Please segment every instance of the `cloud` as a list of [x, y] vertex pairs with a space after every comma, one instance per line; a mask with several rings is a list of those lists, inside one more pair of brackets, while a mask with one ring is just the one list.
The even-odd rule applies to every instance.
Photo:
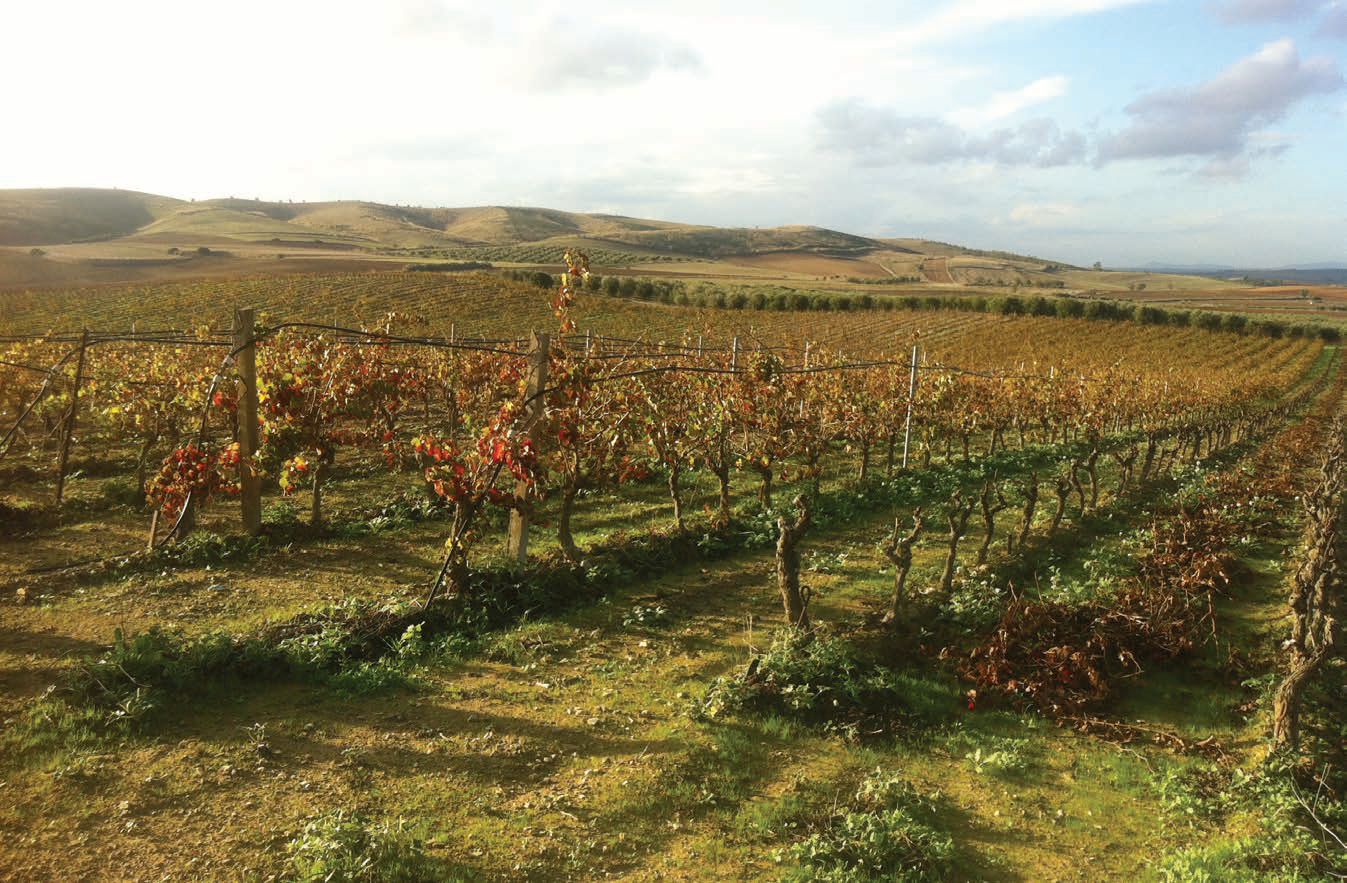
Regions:
[[1305, 18], [1314, 13], [1322, 4], [1322, 0], [1220, 0], [1207, 7], [1221, 21], [1230, 24], [1265, 21], [1287, 21]]
[[1017, 225], [1042, 228], [1053, 228], [1076, 221], [1081, 213], [1079, 207], [1068, 203], [1022, 203], [1013, 207], [1009, 213], [1009, 221]]
[[1148, 2], [1152, 0], [960, 0], [960, 2], [939, 4], [934, 12], [927, 16], [910, 22], [900, 30], [887, 35], [886, 41], [903, 45], [915, 45], [967, 35], [971, 31], [990, 29], [1008, 23], [1025, 20], [1066, 18], [1097, 13]]
[[1340, 0], [1326, 7], [1324, 11], [1323, 16], [1315, 33], [1320, 36], [1347, 40], [1347, 2]]
[[1303, 22], [1317, 15], [1321, 18], [1314, 32], [1315, 36], [1337, 39], [1347, 39], [1347, 0], [1265, 0], [1218, 0], [1207, 7], [1217, 19], [1227, 24], [1238, 24], [1270, 21]]
[[[688, 45], [659, 34], [626, 26], [576, 26], [566, 21], [554, 21], [540, 31], [511, 63], [532, 59], [532, 65], [525, 64], [522, 75], [527, 87], [544, 92], [558, 92], [576, 88], [607, 88], [634, 85], [646, 81], [660, 71], [698, 72], [704, 67], [701, 55]], [[565, 39], [567, 33], [583, 35], [583, 39]]]
[[1068, 81], [1064, 76], [1053, 76], [1039, 79], [1020, 89], [998, 93], [981, 106], [956, 110], [947, 116], [964, 126], [973, 126], [1006, 118], [1034, 105], [1059, 97], [1066, 93]]
[[1295, 103], [1316, 93], [1331, 93], [1343, 88], [1344, 81], [1334, 62], [1328, 59], [1300, 60], [1293, 41], [1287, 38], [1270, 44], [1204, 83], [1191, 88], [1157, 91], [1141, 97], [1124, 108], [1134, 121], [1124, 130], [1101, 138], [1098, 161], [1189, 156], [1204, 156], [1230, 159], [1246, 153], [1251, 138], [1258, 129], [1284, 117]]
[[817, 114], [826, 148], [849, 154], [862, 165], [879, 166], [902, 164], [934, 165], [962, 161], [984, 161], [1009, 166], [1056, 166], [1084, 160], [1086, 148], [1084, 136], [1074, 132], [1063, 133], [1052, 120], [1034, 119], [1014, 128], [1002, 128], [980, 136], [939, 117], [902, 115], [890, 109], [869, 105], [858, 99], [847, 99], [824, 106]]
[[1216, 179], [1237, 179], [1246, 176], [1251, 169], [1254, 160], [1266, 157], [1278, 157], [1290, 150], [1291, 145], [1286, 143], [1277, 143], [1266, 147], [1254, 149], [1240, 155], [1229, 157], [1215, 157], [1198, 168], [1195, 173], [1198, 177]]
[[848, 99], [830, 103], [818, 112], [818, 120], [823, 129], [825, 146], [851, 154], [865, 165], [883, 165], [903, 161], [934, 164], [963, 158], [965, 134], [957, 126], [933, 116], [905, 116], [890, 110], [869, 105], [858, 99]]

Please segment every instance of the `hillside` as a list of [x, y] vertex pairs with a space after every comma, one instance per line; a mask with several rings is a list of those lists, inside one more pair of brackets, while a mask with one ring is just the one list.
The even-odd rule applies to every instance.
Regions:
[[180, 240], [184, 247], [202, 241], [236, 240], [241, 242], [304, 241], [344, 242], [370, 250], [447, 246], [461, 247], [514, 245], [560, 240], [601, 240], [640, 252], [714, 258], [796, 251], [842, 257], [861, 256], [875, 250], [942, 255], [976, 253], [929, 242], [930, 248], [868, 238], [813, 226], [786, 226], [771, 228], [722, 228], [598, 213], [590, 214], [543, 208], [494, 206], [439, 208], [397, 206], [361, 201], [298, 203], [233, 198], [187, 201], [131, 191], [75, 189], [0, 190], [0, 246], [38, 246], [72, 244], [92, 239], [140, 241]]
[[0, 246], [34, 246], [127, 236], [152, 223], [183, 203], [176, 199], [131, 191], [73, 188], [53, 189], [0, 190]]

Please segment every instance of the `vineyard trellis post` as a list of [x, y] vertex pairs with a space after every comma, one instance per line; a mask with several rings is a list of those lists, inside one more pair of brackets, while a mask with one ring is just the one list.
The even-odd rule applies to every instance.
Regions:
[[909, 382], [909, 389], [904, 430], [904, 440], [902, 462], [902, 469], [908, 468], [911, 424], [917, 376], [917, 364], [919, 347], [914, 344], [912, 352]]
[[81, 335], [69, 409], [66, 416], [58, 462], [55, 501], [58, 506], [62, 503], [69, 458], [78, 411], [80, 387], [82, 383], [88, 337], [88, 330], [84, 329]]
[[261, 532], [261, 481], [254, 468], [254, 457], [260, 446], [258, 419], [258, 394], [256, 378], [256, 350], [254, 336], [254, 308], [235, 309], [233, 341], [237, 372], [240, 479], [240, 489], [243, 529], [248, 536], [258, 536]]
[[[550, 335], [533, 332], [530, 343], [528, 372], [525, 391], [525, 405], [521, 430], [530, 433], [544, 411], [541, 393], [546, 387], [550, 346]], [[521, 480], [516, 483], [510, 518], [508, 554], [520, 565], [527, 563], [528, 543], [528, 516], [526, 507], [529, 483]]]

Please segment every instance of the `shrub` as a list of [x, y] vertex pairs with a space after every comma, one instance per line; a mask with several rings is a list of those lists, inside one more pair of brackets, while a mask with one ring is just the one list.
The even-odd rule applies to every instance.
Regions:
[[1134, 321], [1146, 325], [1160, 325], [1167, 324], [1168, 314], [1162, 309], [1150, 306], [1136, 305], [1134, 312]]
[[1221, 315], [1215, 313], [1204, 311], [1196, 313], [1193, 323], [1199, 328], [1204, 330], [1213, 331], [1219, 330], [1222, 325], [1222, 319]]
[[1084, 316], [1085, 305], [1081, 301], [1069, 298], [1062, 298], [1055, 301], [1055, 309], [1059, 318], [1080, 318]]

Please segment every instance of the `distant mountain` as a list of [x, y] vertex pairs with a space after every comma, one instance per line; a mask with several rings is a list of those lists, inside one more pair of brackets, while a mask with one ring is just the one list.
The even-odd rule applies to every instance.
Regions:
[[1251, 279], [1283, 281], [1296, 284], [1329, 285], [1347, 285], [1347, 267], [1337, 266], [1321, 267], [1315, 264], [1314, 268], [1238, 271], [1240, 276], [1246, 276]]
[[1347, 259], [1333, 262], [1322, 262], [1304, 263], [1277, 268], [1283, 272], [1289, 270], [1298, 271], [1333, 270], [1340, 271], [1347, 267]]
[[1227, 265], [1211, 264], [1177, 264], [1158, 262], [1150, 262], [1132, 269], [1144, 272], [1152, 272], [1186, 274], [1200, 274], [1223, 273], [1227, 272]]
[[1200, 264], [1168, 264], [1152, 262], [1136, 269], [1144, 272], [1210, 276], [1218, 278], [1236, 278], [1262, 282], [1282, 282], [1292, 284], [1335, 285], [1347, 284], [1347, 261], [1309, 263], [1273, 268], [1232, 267], [1228, 265]]

